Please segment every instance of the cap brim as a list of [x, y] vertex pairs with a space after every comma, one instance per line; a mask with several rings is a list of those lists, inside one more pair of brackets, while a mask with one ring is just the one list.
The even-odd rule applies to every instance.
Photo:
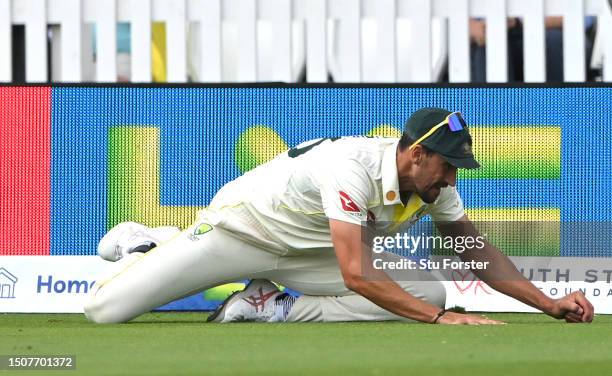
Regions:
[[479, 162], [474, 159], [474, 157], [462, 158], [455, 158], [443, 155], [441, 156], [449, 163], [454, 166], [458, 168], [469, 169], [475, 169], [480, 168], [480, 166]]

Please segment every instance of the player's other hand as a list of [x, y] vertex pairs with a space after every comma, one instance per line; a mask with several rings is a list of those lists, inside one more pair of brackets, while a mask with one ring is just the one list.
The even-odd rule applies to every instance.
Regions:
[[438, 324], [457, 325], [494, 325], [505, 324], [504, 322], [496, 320], [489, 319], [483, 316], [467, 314], [463, 314], [452, 312], [447, 312], [438, 320]]
[[553, 300], [553, 306], [549, 313], [549, 315], [558, 319], [565, 319], [566, 322], [571, 323], [588, 323], [592, 322], [594, 314], [594, 310], [593, 306], [584, 295], [581, 291], [575, 291], [559, 299]]

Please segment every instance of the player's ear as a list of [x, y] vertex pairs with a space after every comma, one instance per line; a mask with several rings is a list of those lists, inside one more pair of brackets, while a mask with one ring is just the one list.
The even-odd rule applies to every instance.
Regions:
[[412, 160], [414, 164], [419, 165], [422, 163], [425, 152], [422, 146], [421, 145], [417, 145], [411, 149], [408, 150], [410, 154]]

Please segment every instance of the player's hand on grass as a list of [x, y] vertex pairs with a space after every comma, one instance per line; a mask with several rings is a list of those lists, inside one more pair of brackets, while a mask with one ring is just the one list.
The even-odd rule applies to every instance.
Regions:
[[489, 319], [483, 316], [468, 314], [464, 314], [448, 311], [438, 320], [438, 324], [457, 325], [494, 325], [505, 324], [504, 322], [496, 320]]
[[553, 300], [553, 306], [549, 313], [549, 315], [558, 319], [565, 319], [566, 322], [571, 323], [588, 323], [593, 320], [594, 312], [593, 306], [584, 295], [581, 291], [575, 291], [559, 299]]

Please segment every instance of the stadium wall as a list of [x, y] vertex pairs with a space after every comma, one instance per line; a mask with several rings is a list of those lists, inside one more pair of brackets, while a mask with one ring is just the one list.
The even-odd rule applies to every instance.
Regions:
[[[554, 221], [568, 225], [560, 226], [559, 237], [537, 249], [514, 248], [507, 250], [519, 267], [529, 270], [536, 256], [563, 262], [556, 269], [564, 271], [566, 265], [580, 265], [571, 279], [555, 278], [554, 265], [548, 277], [533, 276], [534, 282], [553, 297], [581, 287], [596, 304], [597, 312], [612, 312], [612, 269], [605, 265], [612, 255], [608, 246], [610, 233], [598, 231], [587, 245], [578, 233], [594, 224], [609, 231], [612, 214], [612, 117], [612, 88], [607, 86], [527, 87], [276, 86], [73, 86], [0, 86], [0, 212], [0, 312], [79, 312], [88, 289], [105, 262], [95, 256], [97, 242], [110, 227], [127, 219], [151, 225], [187, 226], [199, 208], [206, 206], [221, 185], [294, 145], [309, 139], [345, 135], [399, 135], [407, 116], [424, 106], [439, 106], [463, 112], [475, 140], [474, 151], [484, 168], [461, 173], [458, 185], [471, 219], [483, 221]], [[449, 303], [486, 311], [529, 310], [524, 306], [500, 296], [470, 275], [457, 274], [447, 284]], [[205, 310], [214, 308], [234, 286], [224, 286], [169, 304], [161, 309]], [[587, 270], [595, 270], [596, 280], [584, 277]]]

